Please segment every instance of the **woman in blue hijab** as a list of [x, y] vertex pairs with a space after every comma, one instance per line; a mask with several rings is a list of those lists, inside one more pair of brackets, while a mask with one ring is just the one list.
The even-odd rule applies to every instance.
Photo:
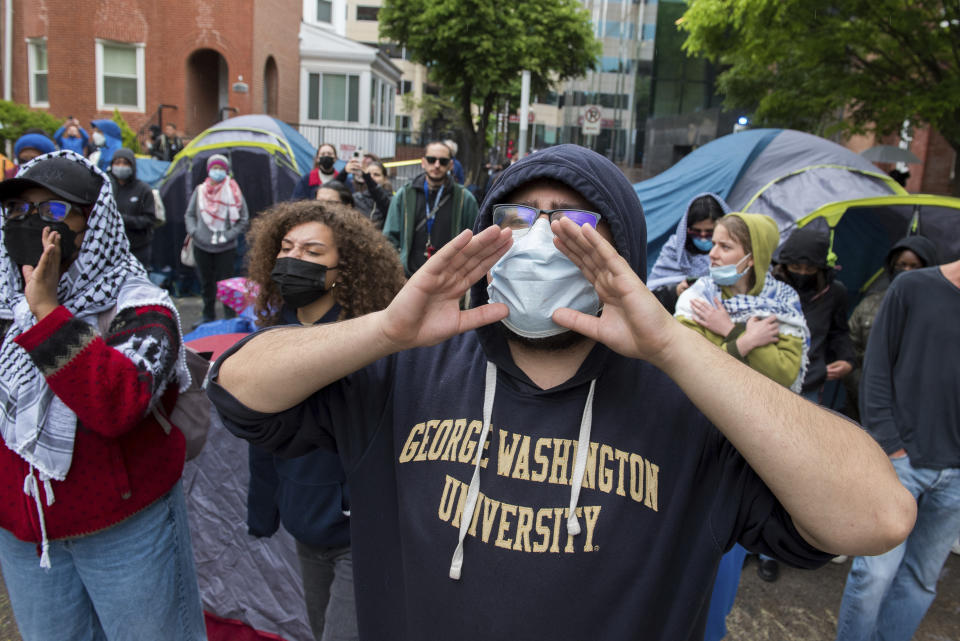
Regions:
[[674, 313], [678, 297], [693, 281], [708, 274], [710, 265], [709, 252], [712, 247], [712, 233], [717, 220], [729, 212], [729, 207], [721, 197], [714, 193], [702, 193], [691, 200], [685, 213], [679, 222], [676, 231], [665, 243], [647, 280], [647, 286], [670, 313]]

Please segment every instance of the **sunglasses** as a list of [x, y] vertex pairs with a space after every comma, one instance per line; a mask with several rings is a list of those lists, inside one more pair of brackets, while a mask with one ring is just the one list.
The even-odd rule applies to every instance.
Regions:
[[3, 203], [4, 220], [20, 220], [36, 211], [42, 220], [54, 223], [63, 221], [71, 211], [78, 208], [70, 203], [59, 200], [49, 200], [37, 203], [30, 202], [17, 199], [13, 199]]
[[705, 230], [688, 227], [687, 229], [688, 235], [695, 237], [704, 238], [712, 238], [714, 231], [712, 230]]
[[546, 214], [551, 222], [565, 218], [569, 218], [579, 226], [588, 225], [595, 228], [602, 217], [597, 213], [583, 210], [569, 209], [544, 210], [524, 205], [510, 204], [502, 204], [493, 206], [493, 223], [501, 227], [516, 230], [528, 229], [540, 216]]
[[451, 162], [451, 158], [447, 157], [424, 156], [424, 158], [429, 165], [432, 165], [439, 162], [441, 166], [447, 166]]

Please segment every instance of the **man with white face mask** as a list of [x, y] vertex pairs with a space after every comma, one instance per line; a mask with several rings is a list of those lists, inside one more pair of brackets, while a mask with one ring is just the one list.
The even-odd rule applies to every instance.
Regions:
[[[232, 433], [291, 457], [318, 447], [338, 449], [351, 485], [352, 529], [360, 638], [420, 639], [425, 638], [702, 639], [710, 587], [722, 552], [737, 541], [801, 567], [815, 567], [841, 550], [886, 550], [903, 540], [913, 521], [914, 506], [880, 451], [859, 429], [762, 377], [675, 322], [643, 284], [646, 231], [641, 207], [630, 184], [606, 158], [574, 145], [560, 145], [528, 157], [507, 169], [483, 203], [473, 234], [462, 232], [423, 265], [385, 311], [321, 328], [280, 329], [254, 335], [223, 356], [213, 370], [209, 393]], [[458, 300], [471, 287], [472, 309], [460, 310]]]

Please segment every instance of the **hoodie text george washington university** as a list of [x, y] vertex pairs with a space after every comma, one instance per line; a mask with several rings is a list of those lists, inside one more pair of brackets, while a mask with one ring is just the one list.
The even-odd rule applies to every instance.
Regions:
[[[830, 557], [808, 545], [795, 530], [787, 513], [737, 452], [666, 375], [648, 363], [620, 356], [597, 344], [572, 380], [542, 391], [514, 364], [498, 326], [487, 326], [434, 346], [393, 354], [326, 387], [296, 407], [272, 416], [249, 410], [216, 384], [217, 367], [209, 393], [232, 433], [263, 447], [294, 457], [316, 447], [337, 448], [346, 470], [352, 498], [351, 529], [360, 635], [363, 640], [634, 640], [702, 640], [709, 596], [720, 557], [735, 541], [801, 567], [815, 567]], [[642, 276], [646, 262], [644, 217], [637, 196], [620, 171], [602, 156], [577, 146], [561, 145], [532, 155], [509, 168], [484, 201], [475, 229], [491, 225], [491, 208], [522, 184], [544, 177], [560, 181], [582, 194], [609, 223], [618, 250]], [[449, 578], [462, 522], [466, 522], [459, 580]], [[483, 443], [484, 404], [493, 397], [488, 439]], [[479, 491], [471, 499], [467, 494], [479, 454]], [[486, 302], [485, 283], [477, 283], [471, 293], [476, 305]], [[594, 396], [589, 404], [588, 393], [595, 379]], [[588, 452], [577, 466], [577, 451]]]

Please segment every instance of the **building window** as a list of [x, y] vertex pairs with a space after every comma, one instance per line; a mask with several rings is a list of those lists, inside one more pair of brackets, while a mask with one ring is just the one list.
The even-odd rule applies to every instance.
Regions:
[[320, 120], [319, 110], [320, 82], [320, 74], [310, 73], [308, 80], [308, 114], [307, 116], [309, 120]]
[[359, 76], [355, 75], [319, 73], [310, 73], [308, 77], [308, 105], [307, 114], [309, 120], [318, 120], [359, 122]]
[[332, 23], [332, 0], [317, 0], [316, 11], [317, 9], [317, 22]]
[[412, 92], [413, 89], [411, 81], [403, 80], [397, 87], [397, 95], [404, 95]]
[[31, 106], [48, 106], [49, 102], [48, 93], [48, 75], [47, 48], [45, 39], [28, 41], [28, 54], [30, 101]]
[[391, 107], [393, 103], [393, 92], [391, 87], [386, 83], [381, 83], [382, 89], [380, 95], [380, 114], [379, 125], [387, 126], [392, 121], [391, 111]]
[[624, 60], [615, 56], [602, 56], [599, 61], [599, 71], [603, 72], [622, 73], [631, 73], [633, 69], [632, 61], [628, 59]]
[[377, 21], [380, 7], [376, 6], [371, 6], [357, 5], [356, 16], [357, 21]]
[[97, 92], [98, 110], [118, 108], [128, 110], [144, 111], [144, 50], [142, 44], [131, 44], [102, 41], [96, 41]]

